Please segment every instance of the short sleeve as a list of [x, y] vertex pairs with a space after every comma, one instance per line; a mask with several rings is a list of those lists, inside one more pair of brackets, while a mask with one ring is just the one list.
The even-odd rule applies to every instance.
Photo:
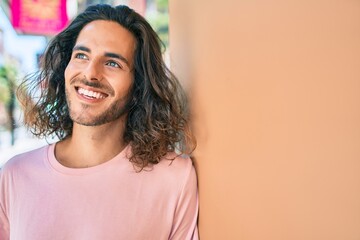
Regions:
[[192, 164], [190, 170], [184, 184], [175, 213], [174, 222], [169, 240], [198, 240], [198, 231], [197, 227], [198, 211], [198, 196], [197, 179], [195, 170]]
[[1, 170], [0, 168], [0, 240], [8, 240], [9, 238], [9, 225], [8, 218], [6, 214], [5, 204], [6, 190], [5, 183], [5, 179], [2, 168]]

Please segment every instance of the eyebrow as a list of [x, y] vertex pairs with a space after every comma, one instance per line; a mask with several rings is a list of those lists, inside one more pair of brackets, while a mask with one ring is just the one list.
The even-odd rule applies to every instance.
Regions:
[[[119, 54], [115, 53], [107, 52], [105, 52], [104, 56], [112, 58], [114, 58], [118, 59], [122, 61], [129, 67], [130, 67], [129, 61], [123, 56]], [[78, 45], [73, 48], [73, 51], [82, 51], [86, 52], [91, 53], [91, 50], [87, 47], [79, 45]]]

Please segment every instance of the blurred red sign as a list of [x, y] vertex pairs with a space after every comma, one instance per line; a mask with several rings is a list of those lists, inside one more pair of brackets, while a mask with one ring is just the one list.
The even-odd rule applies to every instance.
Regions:
[[16, 31], [22, 33], [31, 34], [50, 35], [54, 35], [61, 31], [65, 27], [68, 22], [68, 18], [66, 8], [66, 0], [11, 0], [12, 24]]

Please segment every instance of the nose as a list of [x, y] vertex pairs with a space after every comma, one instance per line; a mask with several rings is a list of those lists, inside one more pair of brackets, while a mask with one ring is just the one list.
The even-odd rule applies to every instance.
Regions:
[[102, 72], [100, 64], [95, 61], [91, 61], [84, 70], [83, 75], [84, 73], [85, 78], [92, 81], [101, 81], [103, 78]]

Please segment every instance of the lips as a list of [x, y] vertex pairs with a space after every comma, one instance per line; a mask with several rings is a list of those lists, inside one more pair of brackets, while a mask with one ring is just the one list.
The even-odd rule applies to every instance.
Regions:
[[107, 97], [108, 95], [104, 93], [99, 92], [86, 89], [80, 87], [76, 87], [76, 89], [77, 93], [87, 98], [96, 99], [103, 99]]

